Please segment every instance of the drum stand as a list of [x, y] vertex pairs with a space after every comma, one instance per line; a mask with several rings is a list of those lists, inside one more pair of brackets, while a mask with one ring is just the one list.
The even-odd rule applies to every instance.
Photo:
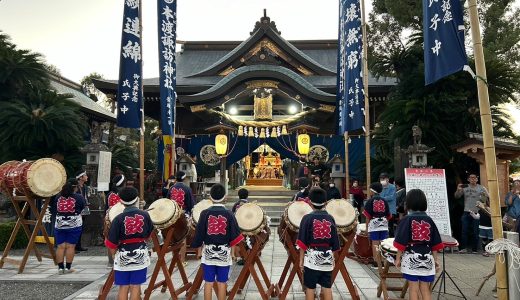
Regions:
[[[162, 245], [159, 242], [156, 229], [154, 230], [151, 236], [154, 246], [154, 250], [157, 254], [158, 258], [148, 285], [144, 292], [144, 299], [150, 299], [152, 293], [157, 287], [162, 287], [161, 292], [164, 293], [168, 289], [172, 299], [177, 300], [179, 295], [185, 291], [189, 290], [191, 286], [180, 258], [180, 250], [182, 247], [182, 243], [179, 243], [173, 246], [170, 244], [173, 237], [173, 230], [169, 230]], [[112, 270], [106, 280], [98, 295], [98, 299], [102, 300], [106, 299], [111, 288], [114, 282], [114, 271]], [[183, 286], [176, 290], [174, 286], [171, 277], [176, 264], [183, 282]], [[168, 268], [167, 266], [165, 256], [168, 252], [172, 252], [172, 259]], [[165, 279], [157, 283], [156, 282], [158, 275], [162, 269]]]
[[[241, 256], [247, 258], [242, 269], [230, 292], [228, 294], [228, 299], [232, 300], [237, 293], [241, 293], [250, 276], [252, 276], [263, 300], [267, 300], [271, 296], [275, 297], [277, 293], [273, 284], [271, 284], [270, 280], [260, 259], [259, 255], [263, 247], [269, 239], [269, 234], [266, 232], [262, 232], [253, 238], [255, 238], [254, 246], [249, 250], [247, 250], [243, 242], [239, 244]], [[257, 265], [263, 280], [266, 285], [265, 289], [255, 269], [255, 264]]]
[[376, 253], [379, 255], [380, 261], [384, 260], [384, 266], [382, 266], [378, 262], [378, 267], [380, 278], [380, 283], [378, 287], [377, 294], [378, 299], [383, 293], [383, 300], [389, 300], [394, 298], [389, 298], [388, 291], [400, 291], [400, 299], [404, 298], [408, 289], [408, 281], [405, 281], [404, 285], [400, 286], [388, 286], [386, 280], [389, 278], [397, 278], [402, 279], [403, 277], [402, 273], [399, 270], [395, 272], [390, 272], [391, 263], [379, 252]]
[[342, 276], [352, 298], [358, 300], [360, 299], [358, 292], [353, 283], [343, 260], [348, 256], [350, 247], [355, 237], [355, 230], [351, 230], [346, 237], [342, 234], [338, 235], [343, 239], [344, 243], [340, 250], [339, 254], [337, 258], [336, 263], [331, 276], [331, 281], [334, 282], [339, 272], [341, 272]]
[[[2, 187], [2, 189], [9, 198], [10, 198], [17, 215], [17, 220], [8, 242], [3, 252], [3, 254], [0, 260], [0, 268], [2, 268], [5, 262], [17, 265], [19, 266], [18, 273], [23, 273], [26, 263], [31, 252], [33, 251], [38, 261], [42, 262], [42, 256], [53, 260], [56, 266], [56, 255], [52, 244], [42, 221], [50, 202], [50, 198], [43, 198], [44, 204], [39, 212], [36, 206], [36, 199], [29, 195], [23, 196], [13, 196], [13, 190]], [[21, 261], [8, 258], [8, 255], [20, 229], [22, 227], [28, 239], [28, 243]], [[49, 250], [49, 254], [41, 254], [39, 250], [35, 247], [35, 240], [39, 231], [40, 231]], [[30, 211], [34, 216], [35, 220], [30, 219]], [[20, 202], [24, 202], [22, 210], [19, 206]], [[33, 225], [32, 231], [28, 225]]]
[[[299, 251], [297, 251], [292, 241], [291, 237], [286, 228], [283, 233], [283, 240], [286, 247], [288, 253], [288, 257], [282, 273], [276, 288], [279, 295], [279, 299], [284, 300], [286, 299], [289, 290], [291, 286], [295, 276], [297, 275], [303, 288], [304, 284], [303, 283], [303, 273], [299, 265]], [[288, 275], [287, 281], [284, 280], [289, 272], [289, 277]], [[291, 263], [294, 266], [291, 268]], [[290, 274], [289, 269], [291, 269]]]
[[[236, 295], [241, 293], [250, 276], [252, 276], [263, 300], [269, 299], [272, 296], [276, 296], [275, 286], [272, 285], [260, 259], [259, 255], [265, 244], [269, 238], [269, 234], [260, 232], [257, 236], [254, 246], [251, 250], [247, 250], [243, 241], [238, 245], [242, 256], [247, 258], [241, 271], [231, 290], [227, 294], [227, 299], [233, 300]], [[202, 284], [203, 278], [203, 272], [202, 267], [199, 267], [192, 286], [191, 287], [186, 296], [186, 300], [190, 300], [193, 298], [194, 294], [198, 292]], [[264, 288], [255, 268], [255, 264], [257, 265], [265, 284], [268, 286]], [[217, 290], [215, 282], [214, 286], [214, 290]]]

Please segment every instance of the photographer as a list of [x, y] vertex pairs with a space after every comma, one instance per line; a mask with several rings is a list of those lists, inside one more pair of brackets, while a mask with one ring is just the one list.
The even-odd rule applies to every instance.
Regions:
[[471, 241], [472, 251], [475, 255], [477, 253], [477, 249], [479, 237], [479, 221], [480, 215], [478, 214], [477, 201], [485, 203], [489, 195], [486, 189], [482, 186], [478, 184], [478, 177], [475, 173], [470, 173], [468, 179], [469, 184], [459, 184], [455, 193], [455, 198], [458, 199], [464, 196], [464, 212], [461, 218], [462, 228], [461, 240], [459, 248], [459, 253], [467, 253], [466, 247], [468, 244], [468, 236], [471, 232], [473, 236]]

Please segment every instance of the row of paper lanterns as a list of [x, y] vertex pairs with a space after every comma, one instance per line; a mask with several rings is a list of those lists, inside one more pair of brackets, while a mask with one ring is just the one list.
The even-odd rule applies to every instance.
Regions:
[[287, 129], [285, 125], [281, 126], [261, 128], [256, 127], [252, 126], [242, 126], [242, 125], [238, 127], [238, 129], [237, 136], [245, 136], [259, 138], [264, 138], [275, 137], [283, 135], [287, 135], [288, 133]]

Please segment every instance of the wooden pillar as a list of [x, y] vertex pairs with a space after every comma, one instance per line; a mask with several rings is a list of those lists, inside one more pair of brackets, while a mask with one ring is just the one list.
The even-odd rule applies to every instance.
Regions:
[[[487, 180], [489, 187], [490, 205], [494, 239], [499, 239], [503, 238], [503, 234], [498, 185], [496, 159], [489, 96], [488, 92], [486, 71], [479, 20], [477, 5], [477, 0], [468, 0], [468, 6], [476, 69], [476, 77], [483, 136], [485, 161]], [[496, 254], [496, 263], [497, 295], [499, 300], [508, 300], [507, 271], [504, 254]]]
[[221, 157], [220, 160], [220, 182], [226, 189], [227, 191], [225, 175], [226, 171], [226, 157]]

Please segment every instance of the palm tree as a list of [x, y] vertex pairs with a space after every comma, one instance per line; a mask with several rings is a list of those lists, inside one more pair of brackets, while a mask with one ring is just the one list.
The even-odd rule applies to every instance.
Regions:
[[15, 159], [30, 159], [42, 157], [49, 157], [56, 154], [63, 154], [72, 150], [77, 150], [82, 146], [86, 130], [86, 124], [80, 111], [80, 106], [71, 101], [70, 95], [61, 95], [52, 90], [45, 89], [29, 91], [28, 99], [7, 101], [0, 101], [0, 148], [0, 161]]
[[25, 92], [29, 89], [38, 89], [48, 87], [48, 74], [43, 57], [39, 54], [26, 50], [17, 49], [15, 45], [11, 43], [8, 36], [0, 32], [0, 101], [8, 101], [15, 98], [21, 98], [25, 96]]

